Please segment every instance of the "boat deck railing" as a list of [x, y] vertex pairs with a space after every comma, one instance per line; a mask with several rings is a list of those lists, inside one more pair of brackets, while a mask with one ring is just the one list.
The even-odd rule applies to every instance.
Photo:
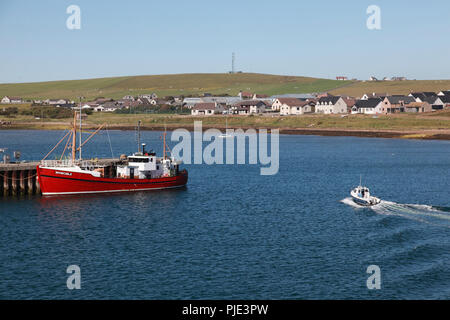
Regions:
[[77, 164], [79, 164], [75, 161], [74, 163], [72, 160], [42, 160], [41, 163], [42, 166], [49, 167], [71, 167]]
[[63, 160], [43, 160], [39, 163], [43, 166], [50, 167], [68, 167], [79, 166], [84, 168], [89, 167], [103, 167], [111, 165], [120, 161], [119, 159], [101, 159], [79, 160], [65, 159]]

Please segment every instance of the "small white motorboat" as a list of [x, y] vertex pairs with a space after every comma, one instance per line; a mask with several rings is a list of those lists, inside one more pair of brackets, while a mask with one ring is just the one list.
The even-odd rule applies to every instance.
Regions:
[[365, 206], [371, 206], [379, 204], [381, 201], [380, 199], [374, 196], [371, 196], [369, 188], [362, 186], [361, 182], [360, 181], [360, 185], [352, 190], [351, 191], [350, 193], [354, 202], [360, 205]]

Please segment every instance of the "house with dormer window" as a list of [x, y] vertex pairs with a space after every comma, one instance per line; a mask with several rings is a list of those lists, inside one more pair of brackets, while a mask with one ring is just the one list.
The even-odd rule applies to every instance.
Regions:
[[347, 105], [343, 98], [340, 96], [326, 96], [328, 97], [323, 97], [319, 98], [316, 104], [315, 109], [315, 113], [330, 114], [342, 114], [347, 113]]

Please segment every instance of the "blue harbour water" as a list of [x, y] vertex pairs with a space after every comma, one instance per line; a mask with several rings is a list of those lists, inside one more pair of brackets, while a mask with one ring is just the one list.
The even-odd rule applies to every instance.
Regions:
[[[258, 165], [187, 165], [189, 172], [189, 185], [184, 189], [108, 195], [90, 195], [43, 198], [39, 196], [0, 198], [0, 298], [9, 299], [450, 299], [450, 142], [367, 138], [280, 135], [280, 167], [278, 175], [262, 176]], [[0, 147], [22, 151], [22, 157], [29, 160], [42, 158], [63, 135], [63, 131], [0, 131]], [[358, 184], [360, 174], [373, 193], [385, 201], [373, 208], [356, 208], [348, 198], [350, 189]], [[135, 151], [135, 133], [131, 131], [109, 131], [114, 156]], [[107, 134], [103, 132], [84, 148], [84, 157], [111, 157]], [[81, 290], [68, 290], [66, 267], [73, 264], [81, 267]], [[381, 272], [381, 290], [367, 290], [368, 265], [379, 265]], [[162, 147], [159, 132], [142, 132], [142, 140], [160, 154]]]

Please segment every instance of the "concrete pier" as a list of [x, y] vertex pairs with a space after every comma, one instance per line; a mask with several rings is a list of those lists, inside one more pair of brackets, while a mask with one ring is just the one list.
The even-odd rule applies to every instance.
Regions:
[[27, 178], [27, 188], [28, 194], [32, 194], [34, 193], [36, 188], [35, 187], [36, 179], [37, 181], [36, 177], [33, 177], [32, 174], [32, 170], [28, 170]]
[[26, 163], [10, 163], [4, 164], [0, 163], [0, 196], [10, 196], [14, 195], [35, 194], [40, 192], [38, 185], [38, 179], [36, 179], [36, 174], [37, 172], [36, 167], [38, 164], [38, 162], [28, 162]]
[[[0, 197], [5, 196], [10, 196], [30, 194], [40, 194], [41, 192], [37, 175], [37, 167], [40, 162], [23, 162], [21, 163], [0, 163]], [[115, 170], [115, 165], [119, 162], [119, 159], [99, 159], [95, 162], [105, 167], [105, 177], [114, 177], [116, 173]]]

